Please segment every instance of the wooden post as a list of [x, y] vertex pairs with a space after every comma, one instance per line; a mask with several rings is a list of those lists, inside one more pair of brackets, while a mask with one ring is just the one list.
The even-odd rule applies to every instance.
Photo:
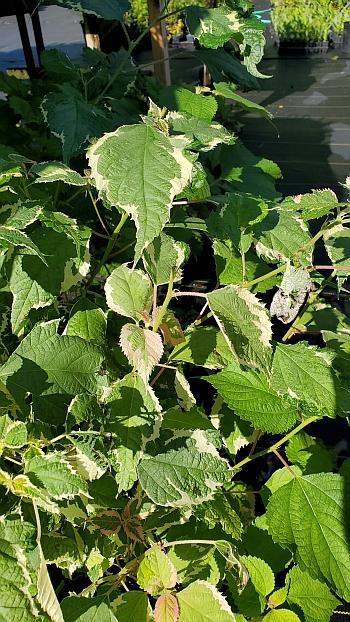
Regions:
[[[168, 46], [167, 41], [165, 21], [163, 20], [150, 27], [150, 31], [152, 46], [152, 52], [154, 63], [154, 73], [165, 85], [171, 85], [170, 66], [168, 55]], [[153, 23], [161, 15], [162, 5], [160, 0], [148, 0], [149, 24]]]
[[99, 32], [99, 24], [98, 19], [95, 15], [87, 14], [83, 13], [83, 21], [84, 33], [86, 44], [88, 48], [100, 50], [101, 48]]

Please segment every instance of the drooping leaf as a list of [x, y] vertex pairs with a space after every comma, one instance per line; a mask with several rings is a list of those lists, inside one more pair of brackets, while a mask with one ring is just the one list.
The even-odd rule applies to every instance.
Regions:
[[216, 388], [221, 396], [228, 405], [238, 416], [252, 423], [255, 428], [275, 433], [285, 432], [293, 426], [297, 419], [297, 402], [287, 397], [283, 398], [269, 386], [269, 380], [266, 375], [255, 370], [243, 371], [237, 364], [233, 363], [224, 370], [215, 375], [209, 377], [208, 381]]
[[167, 555], [157, 546], [154, 546], [147, 550], [139, 566], [137, 574], [137, 581], [141, 588], [153, 596], [157, 596], [165, 589], [170, 589], [174, 587], [177, 581], [177, 576], [175, 567]]
[[36, 598], [42, 609], [49, 617], [50, 621], [55, 622], [64, 622], [62, 611], [54, 589], [48, 572], [47, 565], [42, 553], [41, 546], [39, 548], [39, 554], [41, 558], [38, 574], [37, 583], [37, 593]]
[[305, 617], [305, 622], [329, 622], [330, 617], [335, 608], [339, 605], [339, 601], [331, 592], [326, 584], [312, 577], [298, 566], [294, 566], [288, 573], [286, 582], [288, 586], [287, 600], [290, 605], [298, 605], [302, 610]]
[[210, 582], [199, 580], [192, 583], [177, 594], [180, 610], [180, 614], [178, 622], [214, 622], [235, 622], [236, 618], [223, 595]]
[[226, 461], [220, 457], [215, 448], [204, 436], [192, 439], [190, 438], [181, 448], [171, 449], [165, 453], [159, 453], [155, 456], [145, 456], [138, 466], [138, 473], [141, 486], [148, 496], [158, 505], [175, 507], [188, 506], [201, 503], [212, 498], [217, 488], [230, 479], [230, 470]]
[[[35, 173], [38, 176], [34, 183], [41, 183], [62, 182], [76, 186], [85, 186], [87, 183], [87, 179], [61, 162], [57, 161], [52, 161], [48, 162], [42, 162], [31, 167], [31, 173]], [[55, 50], [50, 50], [51, 52]]]
[[190, 177], [192, 166], [178, 147], [174, 147], [169, 138], [148, 124], [124, 126], [98, 140], [89, 151], [89, 161], [98, 190], [104, 193], [111, 205], [119, 207], [127, 212], [135, 222], [138, 234], [135, 249], [135, 263], [139, 259], [145, 247], [159, 235], [169, 218], [173, 197], [182, 191]]
[[281, 321], [286, 324], [292, 322], [295, 318], [304, 302], [306, 297], [312, 286], [312, 282], [309, 275], [308, 271], [301, 267], [296, 269], [288, 263], [280, 286], [277, 292], [275, 293], [271, 303], [270, 310], [271, 316], [275, 316]]
[[315, 578], [328, 581], [345, 600], [349, 598], [350, 591], [347, 579], [350, 567], [350, 555], [347, 542], [347, 535], [346, 518], [343, 507], [347, 504], [348, 492], [341, 475], [330, 473], [322, 473], [293, 478], [288, 484], [281, 487], [272, 495], [267, 508], [267, 519], [270, 532], [274, 540], [284, 546], [296, 545], [298, 558], [306, 570]]
[[63, 160], [67, 164], [72, 156], [78, 154], [91, 138], [98, 137], [111, 127], [111, 121], [101, 109], [91, 104], [86, 103], [85, 100], [78, 91], [70, 87], [70, 89], [60, 93], [49, 93], [43, 100], [41, 106], [45, 121], [48, 125], [52, 133], [60, 139], [62, 143]]
[[288, 443], [285, 450], [287, 457], [290, 462], [299, 466], [302, 470], [304, 474], [333, 471], [335, 455], [323, 445], [322, 441], [314, 439], [305, 432], [303, 431], [293, 437]]
[[138, 372], [146, 383], [154, 367], [161, 359], [163, 352], [163, 343], [160, 334], [148, 329], [142, 328], [133, 324], [123, 324], [120, 336], [120, 344], [123, 352], [131, 364]]
[[207, 295], [209, 306], [219, 326], [238, 361], [248, 366], [265, 369], [269, 366], [271, 358], [271, 324], [266, 311], [263, 305], [254, 294], [241, 287], [230, 285], [212, 292]]
[[121, 265], [117, 268], [115, 268], [108, 278], [105, 285], [105, 290], [107, 305], [114, 311], [122, 315], [133, 319], [137, 321], [144, 319], [144, 315], [150, 312], [152, 304], [152, 283], [146, 274], [142, 270], [131, 269], [126, 265]]
[[334, 356], [330, 351], [325, 351], [313, 346], [309, 346], [303, 343], [292, 345], [278, 344], [275, 353], [273, 361], [271, 385], [278, 393], [291, 396], [316, 406], [318, 412], [322, 415], [333, 417], [338, 413], [343, 414], [350, 410], [349, 390], [342, 385], [335, 371], [332, 367], [332, 363]]
[[249, 112], [253, 112], [265, 117], [268, 119], [272, 119], [273, 115], [267, 109], [253, 101], [241, 96], [234, 90], [233, 85], [225, 82], [218, 82], [214, 83], [215, 93], [216, 94], [225, 98], [233, 101], [240, 107], [248, 111]]

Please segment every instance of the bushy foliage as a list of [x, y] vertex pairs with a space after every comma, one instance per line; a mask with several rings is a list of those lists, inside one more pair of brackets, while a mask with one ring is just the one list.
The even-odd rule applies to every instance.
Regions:
[[342, 34], [344, 27], [344, 23], [350, 19], [350, 8], [344, 0], [277, 0], [273, 0], [272, 21], [275, 29], [281, 39], [288, 40], [295, 40], [316, 42], [321, 41], [326, 41], [332, 27], [337, 34]]
[[[1, 74], [0, 89], [8, 95], [0, 104], [0, 266], [1, 270], [0, 465], [0, 617], [8, 622], [245, 622], [327, 622], [338, 605], [350, 600], [349, 575], [350, 567], [348, 513], [349, 461], [337, 456], [324, 430], [340, 420], [346, 425], [350, 410], [349, 387], [350, 322], [340, 307], [330, 305], [323, 294], [342, 289], [349, 271], [349, 207], [328, 190], [283, 199], [275, 188], [281, 172], [275, 163], [252, 155], [223, 120], [232, 118], [232, 106], [270, 117], [266, 110], [237, 93], [237, 85], [254, 86], [263, 49], [263, 28], [256, 18], [243, 18], [232, 6], [203, 11], [199, 6], [187, 8], [187, 24], [198, 41], [197, 58], [208, 65], [215, 83], [212, 89], [179, 85], [166, 87], [142, 75], [126, 50], [108, 55], [87, 49], [79, 67], [56, 49], [43, 53], [43, 78], [30, 82]], [[101, 12], [92, 0], [60, 4]], [[112, 0], [103, 4], [103, 18], [122, 8]], [[319, 246], [328, 265], [317, 266]]]

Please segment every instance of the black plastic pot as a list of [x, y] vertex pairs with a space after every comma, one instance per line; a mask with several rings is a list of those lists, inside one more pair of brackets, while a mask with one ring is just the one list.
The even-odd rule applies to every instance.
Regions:
[[343, 55], [350, 56], [350, 22], [346, 22], [344, 26], [343, 43], [342, 47], [342, 51]]
[[283, 39], [279, 41], [279, 56], [297, 56], [322, 55], [327, 53], [329, 45], [327, 41], [314, 42], [310, 42], [299, 40], [283, 40]]

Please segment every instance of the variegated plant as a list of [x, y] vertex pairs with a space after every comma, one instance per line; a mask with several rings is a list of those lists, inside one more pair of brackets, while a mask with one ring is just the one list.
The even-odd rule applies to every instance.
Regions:
[[[345, 444], [339, 457], [325, 431], [347, 422], [350, 410], [350, 322], [340, 296], [348, 296], [346, 281], [350, 271], [349, 206], [328, 189], [282, 199], [275, 186], [281, 172], [275, 163], [253, 155], [241, 144], [232, 124], [237, 108], [270, 117], [268, 112], [237, 92], [238, 86], [253, 87], [263, 48], [263, 28], [246, 0], [232, 0], [216, 8], [188, 7], [187, 22], [198, 43], [194, 54], [206, 64], [213, 77], [213, 88], [176, 85], [165, 87], [143, 74], [131, 55], [136, 45], [109, 55], [87, 49], [79, 66], [57, 49], [43, 53], [44, 79], [32, 83], [0, 74], [0, 90], [8, 93], [0, 123], [0, 343], [0, 621], [22, 622], [328, 622], [335, 608], [350, 600], [350, 568], [348, 510], [350, 462]], [[108, 18], [122, 19], [128, 8], [126, 0], [59, 0], [58, 4]]]

